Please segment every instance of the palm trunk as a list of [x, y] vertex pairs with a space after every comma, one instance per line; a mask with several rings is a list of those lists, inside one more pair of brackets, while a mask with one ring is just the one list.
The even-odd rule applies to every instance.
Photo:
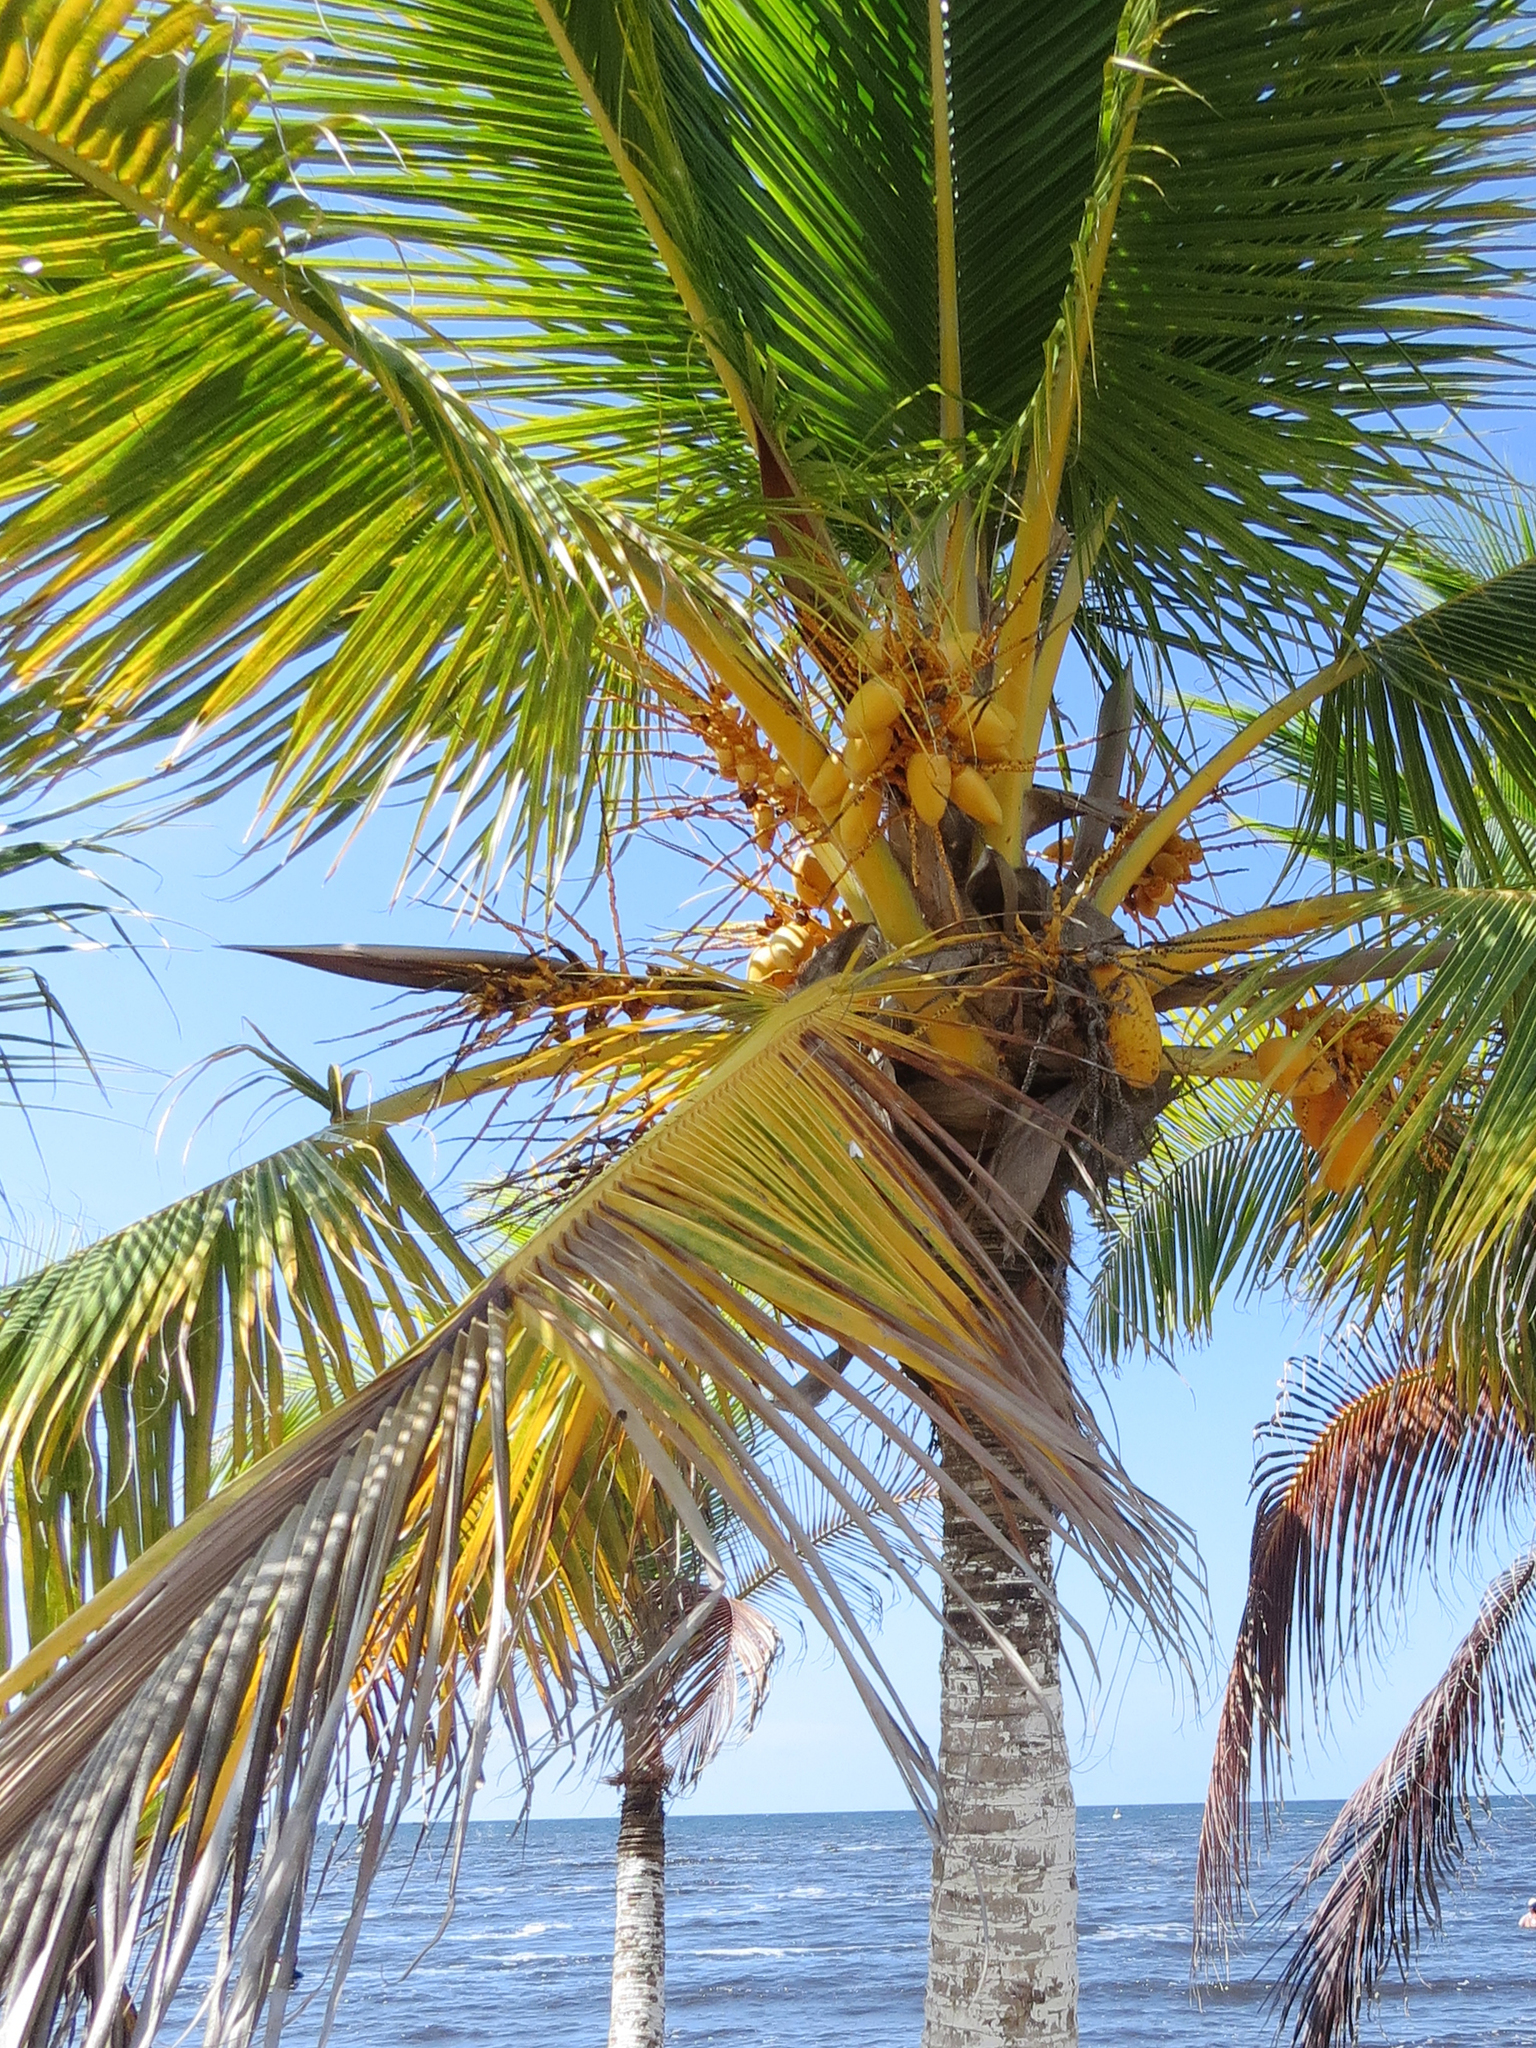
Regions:
[[647, 1772], [624, 1778], [617, 1852], [616, 1905], [609, 2048], [663, 2048], [665, 2017], [665, 1872], [664, 1779]]
[[[1019, 1568], [945, 1498], [943, 1534], [945, 1565], [989, 1623], [1014, 1645], [1037, 1684], [1033, 1690], [946, 1585], [940, 1709], [940, 1841], [933, 1858], [929, 1963], [922, 2048], [1006, 2048], [1025, 2043], [1067, 2048], [1077, 2040], [1077, 1948], [1074, 1802], [1062, 1714], [1059, 1624], [1053, 1608]], [[1042, 1266], [1017, 1278], [1020, 1299], [1038, 1330], [1062, 1347], [1069, 1230], [1060, 1192], [1048, 1194], [1036, 1213]], [[943, 1462], [959, 1486], [1011, 1532], [1044, 1586], [1055, 1586], [1049, 1529], [1000, 1506], [992, 1484], [968, 1454], [946, 1441]]]
[[[934, 1856], [923, 2048], [1003, 2048], [1003, 2044], [1071, 2044], [1077, 2039], [1075, 1812], [1062, 1720], [1056, 1619], [1018, 1569], [1007, 1562], [983, 1533], [946, 1503], [943, 1541], [947, 1564], [988, 1619], [1017, 1647], [1041, 1689], [1038, 1699], [949, 1591], [944, 1600], [947, 1632], [941, 1658], [940, 1771], [943, 1839]], [[1037, 1524], [1025, 1524], [1021, 1548], [1049, 1584], [1051, 1575], [1050, 1534]], [[972, 1461], [947, 1444], [944, 1460], [960, 1483], [986, 1502], [988, 1485]]]

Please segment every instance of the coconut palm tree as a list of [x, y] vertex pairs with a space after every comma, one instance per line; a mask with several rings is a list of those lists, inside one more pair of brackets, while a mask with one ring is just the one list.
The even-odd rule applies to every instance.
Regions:
[[[619, 1768], [613, 1779], [622, 1792], [616, 1849], [614, 1946], [608, 2048], [659, 2048], [665, 2037], [665, 1803], [668, 1795], [691, 1788], [739, 1722], [749, 1732], [766, 1698], [769, 1676], [780, 1647], [776, 1630], [749, 1602], [664, 1567], [640, 1589], [630, 1580], [620, 1641], [632, 1670], [617, 1675], [612, 1712], [620, 1744]], [[688, 1625], [686, 1640], [678, 1644], [679, 1629]]]
[[[611, 1731], [618, 1744], [621, 1797], [617, 1850], [615, 1932], [608, 2048], [662, 2048], [665, 2030], [665, 1801], [691, 1790], [734, 1732], [750, 1733], [764, 1705], [782, 1642], [766, 1610], [783, 1591], [783, 1569], [718, 1508], [709, 1518], [728, 1558], [731, 1591], [713, 1590], [675, 1521], [668, 1542], [638, 1551], [623, 1583], [624, 1606], [605, 1621]], [[866, 1529], [885, 1520], [880, 1502], [867, 1497], [852, 1508], [826, 1507], [802, 1516], [805, 1538], [824, 1556], [839, 1554], [842, 1591], [859, 1599], [866, 1627], [878, 1620], [880, 1583], [871, 1571]], [[931, 1505], [938, 1494], [931, 1476], [910, 1465], [881, 1474], [890, 1499], [906, 1514]]]
[[1410, 1966], [1426, 1933], [1439, 1931], [1442, 1895], [1477, 1840], [1472, 1808], [1494, 1789], [1510, 1738], [1536, 1752], [1536, 1557], [1527, 1540], [1535, 1470], [1529, 1409], [1486, 1393], [1469, 1413], [1451, 1377], [1386, 1329], [1360, 1334], [1337, 1357], [1291, 1363], [1255, 1469], [1256, 1512], [1249, 1587], [1223, 1706], [1201, 1836], [1197, 1885], [1197, 1953], [1220, 1941], [1245, 1889], [1250, 1864], [1252, 1782], [1256, 1764], [1266, 1815], [1285, 1768], [1296, 1685], [1306, 1687], [1320, 1716], [1340, 1672], [1384, 1645], [1416, 1573], [1468, 1556], [1495, 1530], [1518, 1531], [1519, 1553], [1489, 1586], [1471, 1628], [1379, 1767], [1345, 1803], [1307, 1863], [1291, 1907], [1320, 1882], [1327, 1890], [1296, 1933], [1277, 1991], [1281, 2017], [1296, 2043], [1316, 2048], [1358, 2039], [1360, 2013], [1391, 1965]]
[[[530, 1088], [543, 1116], [577, 1107], [560, 1203], [441, 1327], [203, 1506], [17, 1664], [0, 1752], [0, 1838], [13, 1894], [0, 1960], [17, 2029], [43, 2038], [77, 1996], [101, 2016], [135, 1970], [152, 2032], [221, 1883], [234, 1889], [209, 2027], [248, 2039], [292, 1942], [320, 1792], [352, 1701], [364, 1700], [376, 1757], [362, 1888], [428, 1739], [446, 1771], [460, 1678], [475, 1753], [515, 1640], [556, 1714], [610, 1531], [576, 1477], [625, 1442], [688, 1523], [698, 1473], [761, 1538], [838, 1641], [937, 1834], [927, 2048], [1074, 2034], [1073, 1815], [1061, 1710], [1054, 1546], [1067, 1543], [1167, 1635], [1180, 1616], [1180, 1534], [1135, 1496], [1068, 1366], [1069, 1195], [1105, 1187], [1227, 1091], [1296, 1164], [1290, 1218], [1368, 1295], [1391, 1281], [1450, 1345], [1480, 1292], [1519, 1279], [1534, 927], [1528, 893], [1458, 876], [1441, 811], [1475, 852], [1534, 797], [1531, 547], [1430, 545], [1426, 512], [1489, 493], [1443, 426], [1517, 376], [1491, 303], [1514, 282], [1530, 107], [1528, 21], [1513, 0], [1320, 0], [1304, 5], [865, 8], [647, 0], [425, 0], [405, 15], [262, 0], [238, 13], [19, 0], [0, 67], [3, 216], [4, 772], [32, 778], [173, 747], [160, 789], [185, 801], [252, 782], [271, 830], [309, 842], [403, 799], [476, 903], [509, 873], [552, 891], [568, 858], [698, 823], [721, 893], [701, 933], [649, 973], [539, 950], [329, 962], [457, 998], [479, 1050], [398, 1108]], [[879, 1415], [944, 1489], [942, 1744], [931, 1769], [835, 1585], [717, 1404], [749, 1406], [837, 1500], [870, 1470], [810, 1395], [833, 1380], [855, 1415]], [[1219, 807], [1284, 744], [1306, 753], [1309, 842], [1336, 864], [1315, 894], [1281, 899]], [[942, 1459], [898, 1420], [916, 1398]]]

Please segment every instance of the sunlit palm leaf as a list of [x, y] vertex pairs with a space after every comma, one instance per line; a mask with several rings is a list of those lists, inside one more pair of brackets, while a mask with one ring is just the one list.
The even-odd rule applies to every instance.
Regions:
[[1519, 48], [1518, 7], [1463, 0], [1426, 10], [1411, 0], [1362, 8], [1348, 0], [1278, 12], [1259, 0], [1171, 14], [1155, 60], [1168, 85], [1149, 86], [1136, 127], [1138, 149], [1094, 326], [1093, 379], [1086, 395], [1078, 491], [1096, 504], [1119, 500], [1109, 551], [1133, 586], [1158, 585], [1197, 614], [1206, 645], [1221, 617], [1262, 634], [1262, 607], [1277, 602], [1294, 621], [1299, 592], [1310, 587], [1337, 620], [1339, 591], [1326, 597], [1325, 564], [1355, 557], [1352, 584], [1381, 543], [1368, 499], [1419, 466], [1420, 451], [1400, 409], [1443, 403], [1498, 368], [1483, 306], [1469, 325], [1467, 307], [1497, 281], [1518, 206], [1501, 174], [1529, 112], [1529, 66]]
[[342, 1112], [330, 1126], [0, 1291], [0, 1468], [12, 1472], [28, 1628], [34, 1643], [206, 1498], [223, 1461], [237, 1474], [289, 1433], [289, 1407], [326, 1409], [354, 1392], [359, 1369], [370, 1374], [447, 1312], [459, 1284], [478, 1272], [383, 1125]]
[[1306, 1188], [1303, 1149], [1294, 1128], [1276, 1125], [1260, 1091], [1237, 1083], [1211, 1083], [1174, 1102], [1161, 1121], [1152, 1155], [1111, 1189], [1105, 1209], [1099, 1261], [1094, 1271], [1087, 1322], [1097, 1347], [1114, 1359], [1139, 1346], [1156, 1349], [1179, 1335], [1209, 1335], [1218, 1300], [1229, 1286], [1243, 1290], [1269, 1275], [1280, 1243], [1289, 1251], [1292, 1239], [1282, 1232]]
[[88, 742], [117, 749], [178, 738], [207, 718], [230, 721], [198, 771], [213, 785], [264, 771], [274, 822], [313, 832], [378, 802], [402, 773], [521, 850], [567, 847], [593, 783], [587, 707], [605, 731], [608, 667], [591, 647], [600, 580], [582, 534], [576, 493], [485, 425], [423, 356], [339, 296], [302, 257], [314, 210], [298, 197], [308, 133], [275, 129], [261, 101], [276, 78], [238, 63], [228, 27], [194, 9], [118, 29], [117, 12], [62, 11], [37, 6], [11, 25], [0, 119], [6, 364], [0, 395], [9, 453], [0, 473], [8, 586], [15, 596], [3, 652], [14, 685], [6, 716], [13, 773], [54, 765]]
[[1475, 880], [1529, 880], [1536, 871], [1517, 830], [1518, 806], [1536, 799], [1536, 758], [1531, 708], [1536, 695], [1536, 667], [1531, 650], [1536, 621], [1536, 564], [1529, 557], [1486, 564], [1432, 610], [1373, 641], [1364, 673], [1331, 694], [1308, 719], [1290, 765], [1303, 781], [1306, 799], [1300, 843], [1350, 873], [1370, 860], [1413, 859], [1435, 879], [1452, 880], [1464, 855], [1472, 861]]

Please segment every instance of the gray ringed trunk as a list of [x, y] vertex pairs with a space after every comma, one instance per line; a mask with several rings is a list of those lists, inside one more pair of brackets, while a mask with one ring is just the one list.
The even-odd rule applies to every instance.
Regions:
[[[943, 1539], [946, 1562], [987, 1617], [1020, 1650], [1044, 1697], [1037, 1699], [946, 1588], [946, 1636], [941, 1655], [940, 1781], [942, 1838], [934, 1853], [923, 2048], [1012, 2048], [1012, 2044], [1075, 2044], [1077, 2037], [1075, 1809], [1062, 1722], [1058, 1622], [1039, 1596], [982, 1532], [945, 1502]], [[1052, 1582], [1050, 1532], [1034, 1523], [1022, 1525], [1020, 1546], [1048, 1584]], [[960, 1484], [986, 1503], [989, 1486], [973, 1460], [948, 1443], [943, 1460]]]
[[608, 2048], [663, 2048], [665, 2020], [665, 1888], [664, 1777], [640, 1774], [624, 1779], [617, 1849], [615, 1930]]
[[[1062, 1713], [1059, 1619], [1038, 1591], [946, 1497], [942, 1532], [945, 1564], [985, 1617], [1019, 1652], [1040, 1690], [1031, 1690], [946, 1585], [940, 1692], [940, 1838], [933, 1860], [928, 1973], [922, 2048], [1074, 2048], [1077, 2040], [1077, 1899], [1074, 1801]], [[1040, 1332], [1061, 1348], [1070, 1230], [1059, 1187], [1053, 1187], [1036, 1212], [1046, 1269], [1016, 1276], [1019, 1299]], [[1017, 1543], [1046, 1587], [1055, 1585], [1050, 1531], [999, 1505], [992, 1485], [970, 1455], [948, 1440], [941, 1450], [945, 1467], [962, 1488], [1014, 1532]]]

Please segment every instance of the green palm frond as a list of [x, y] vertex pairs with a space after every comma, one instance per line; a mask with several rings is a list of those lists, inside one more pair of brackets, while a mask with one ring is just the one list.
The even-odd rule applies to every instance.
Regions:
[[[1328, 992], [1310, 1011], [1319, 1048], [1372, 1004], [1388, 1015], [1389, 1040], [1356, 1079], [1320, 1163], [1337, 1158], [1344, 1143], [1359, 1147], [1356, 1163], [1332, 1192], [1310, 1153], [1309, 1185], [1270, 1244], [1269, 1261], [1276, 1270], [1288, 1263], [1340, 1309], [1370, 1319], [1393, 1290], [1400, 1292], [1430, 1355], [1455, 1363], [1471, 1401], [1489, 1369], [1508, 1373], [1521, 1400], [1529, 1397], [1531, 1367], [1523, 1318], [1496, 1313], [1484, 1329], [1483, 1313], [1501, 1300], [1520, 1300], [1531, 1256], [1527, 1162], [1533, 1141], [1528, 1070], [1533, 1057], [1530, 994], [1536, 966], [1536, 895], [1528, 888], [1417, 885], [1360, 889], [1267, 909], [1231, 923], [1231, 934], [1297, 921], [1314, 936], [1354, 925], [1367, 939], [1358, 947], [1280, 951], [1209, 977], [1199, 1032], [1225, 1037], [1218, 1064], [1257, 1082], [1245, 1048], [1311, 990]], [[1164, 992], [1170, 1005], [1194, 999], [1199, 975]], [[1187, 942], [1173, 940], [1167, 954], [1175, 962]]]
[[[1371, 608], [1383, 616], [1373, 632], [1358, 638], [1348, 676], [1263, 741], [1260, 755], [1298, 793], [1295, 824], [1266, 826], [1296, 854], [1324, 862], [1336, 876], [1377, 887], [1426, 881], [1528, 882], [1536, 870], [1527, 824], [1536, 793], [1532, 708], [1536, 703], [1536, 562], [1528, 553], [1509, 561], [1486, 549], [1482, 561], [1464, 567], [1442, 551], [1421, 544], [1400, 559], [1437, 578], [1437, 603], [1409, 613], [1412, 589], [1396, 591]], [[1235, 704], [1184, 693], [1180, 703], [1197, 716], [1240, 733], [1251, 714]], [[1487, 526], [1481, 538], [1496, 544], [1498, 529]]]
[[487, 425], [384, 311], [347, 304], [304, 256], [315, 210], [300, 195], [311, 131], [274, 125], [267, 99], [280, 74], [239, 60], [231, 26], [195, 10], [117, 25], [119, 9], [69, 10], [45, 36], [53, 9], [36, 5], [10, 25], [0, 135], [3, 373], [5, 586], [13, 598], [2, 654], [11, 685], [2, 737], [8, 769], [18, 780], [95, 752], [190, 741], [211, 722], [218, 736], [196, 772], [211, 791], [261, 775], [272, 826], [312, 835], [373, 806], [402, 779], [424, 801], [479, 820], [483, 854], [567, 850], [594, 786], [594, 764], [630, 744], [623, 685], [593, 640], [607, 585], [586, 531], [603, 527], [598, 505]]
[[[479, 1273], [383, 1124], [344, 1112], [336, 1099], [330, 1126], [0, 1290], [0, 1467], [12, 1475], [28, 1630], [35, 1643], [207, 1497], [221, 1474], [238, 1474], [291, 1433], [297, 1413], [331, 1408], [447, 1312], [456, 1286]], [[306, 1090], [324, 1106], [327, 1093], [310, 1082]]]
[[[864, 561], [885, 558], [893, 450], [931, 445], [935, 323], [930, 270], [934, 219], [926, 25], [916, 17], [785, 0], [748, 21], [739, 9], [521, 0], [490, 19], [441, 0], [409, 19], [262, 5], [237, 49], [222, 18], [28, 4], [8, 31], [0, 167], [5, 182], [6, 560], [20, 602], [7, 644], [17, 765], [188, 735], [188, 774], [207, 788], [260, 774], [273, 827], [320, 833], [404, 790], [477, 836], [482, 866], [573, 843], [587, 802], [637, 743], [627, 564], [634, 552], [738, 551], [764, 524], [760, 481], [803, 493]], [[1261, 10], [1159, 17], [1141, 0], [1123, 17], [1019, 24], [1008, 66], [991, 65], [998, 23], [961, 8], [947, 28], [963, 299], [976, 334], [976, 457], [995, 470], [1035, 404], [1047, 307], [1068, 286], [1073, 244], [1132, 126], [1137, 153], [1095, 322], [1072, 519], [1117, 501], [1106, 584], [1253, 627], [1261, 598], [1325, 591], [1324, 566], [1354, 563], [1366, 496], [1410, 483], [1399, 408], [1466, 397], [1494, 366], [1468, 326], [1467, 303], [1504, 280], [1497, 253], [1519, 200], [1489, 184], [1522, 95], [1523, 61], [1508, 9], [1329, 6], [1277, 21]], [[1006, 78], [1023, 66], [1031, 85], [1008, 119], [1049, 107], [1050, 123], [1002, 130]], [[1019, 222], [1020, 251], [982, 252], [998, 221]], [[988, 308], [1010, 307], [1011, 354]]]
[[1071, 254], [1094, 175], [1107, 64], [1115, 48], [1122, 10], [1118, 0], [1074, 0], [1045, 14], [1023, 0], [957, 0], [946, 9], [955, 151], [956, 225], [965, 397], [974, 414], [993, 427], [1020, 418], [1028, 406], [1071, 279]]
[[1470, 1389], [1477, 1384], [1502, 1333], [1479, 1330], [1480, 1289], [1508, 1287], [1525, 1255], [1531, 1141], [1529, 1069], [1536, 1051], [1528, 997], [1536, 967], [1536, 895], [1527, 888], [1416, 888], [1381, 893], [1385, 927], [1403, 948], [1381, 986], [1407, 1008], [1402, 1028], [1354, 1101], [1383, 1122], [1383, 1142], [1369, 1157], [1361, 1195], [1319, 1257], [1339, 1274], [1351, 1268], [1378, 1290], [1389, 1258], [1401, 1259], [1401, 1285], [1436, 1331], [1436, 1350], [1459, 1361]]
[[1343, 0], [1278, 13], [1258, 0], [1215, 9], [1188, 9], [1166, 17], [1136, 128], [1136, 152], [1097, 315], [1074, 491], [1083, 506], [1119, 501], [1108, 563], [1131, 591], [1183, 610], [1207, 648], [1227, 620], [1235, 640], [1269, 637], [1274, 610], [1296, 625], [1308, 592], [1320, 622], [1333, 623], [1381, 544], [1381, 495], [1410, 485], [1424, 468], [1412, 411], [1461, 404], [1513, 362], [1490, 323], [1487, 295], [1505, 290], [1522, 202], [1505, 172], [1524, 156], [1520, 140], [1531, 104], [1519, 6], [1464, 0], [1427, 10], [1407, 0], [1364, 8]]
[[1292, 1246], [1284, 1227], [1305, 1190], [1306, 1172], [1301, 1139], [1291, 1126], [1277, 1124], [1260, 1090], [1238, 1082], [1215, 1082], [1178, 1097], [1160, 1121], [1152, 1155], [1111, 1188], [1102, 1221], [1100, 1253], [1091, 1284], [1086, 1323], [1094, 1348], [1113, 1360], [1138, 1347], [1161, 1348], [1180, 1335], [1210, 1336], [1218, 1299], [1230, 1285], [1242, 1290], [1271, 1278], [1280, 1262], [1276, 1248]]
[[1530, 880], [1536, 871], [1518, 828], [1518, 806], [1536, 801], [1536, 743], [1532, 715], [1536, 678], [1532, 649], [1536, 620], [1536, 562], [1527, 559], [1465, 582], [1432, 610], [1371, 642], [1365, 672], [1327, 697], [1298, 734], [1305, 801], [1302, 844], [1347, 872], [1359, 870], [1365, 859], [1413, 858], [1433, 879], [1452, 878], [1465, 857], [1480, 880]]

